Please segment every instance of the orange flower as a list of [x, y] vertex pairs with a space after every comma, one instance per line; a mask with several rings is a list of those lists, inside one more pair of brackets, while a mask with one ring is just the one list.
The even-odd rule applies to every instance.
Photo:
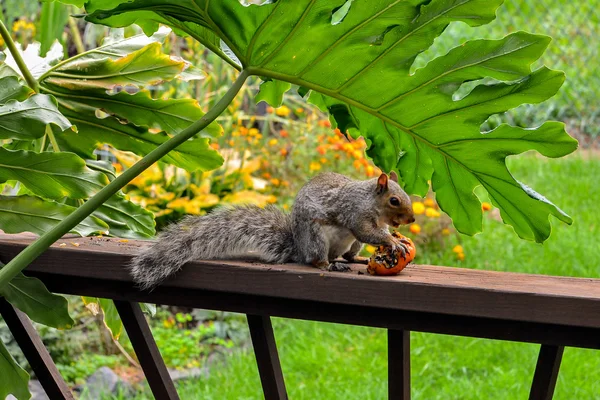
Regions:
[[488, 211], [492, 209], [492, 205], [491, 204], [487, 202], [483, 202], [482, 205], [482, 210], [485, 211], [483, 212]]
[[356, 170], [360, 170], [362, 165], [360, 161], [358, 160], [354, 160], [353, 165]]
[[316, 149], [319, 154], [324, 155], [326, 154], [327, 148], [325, 145], [318, 145]]
[[288, 150], [286, 148], [282, 148], [280, 151], [280, 154], [285, 157], [286, 156], [289, 154]]
[[451, 250], [455, 253], [463, 253], [464, 251], [462, 246], [461, 245], [457, 245]]
[[269, 105], [266, 109], [267, 114], [268, 113], [272, 113], [274, 110], [274, 108], [270, 106]]
[[287, 130], [282, 129], [279, 133], [282, 138], [286, 138], [289, 137], [289, 134]]
[[462, 261], [466, 258], [465, 257], [464, 253], [460, 252], [462, 253], [457, 253], [456, 256], [458, 260]]
[[410, 232], [414, 234], [419, 234], [421, 232], [421, 228], [420, 225], [416, 224], [411, 224], [409, 230], [410, 228]]
[[339, 128], [335, 128], [334, 131], [335, 134], [340, 137], [344, 137], [345, 135], [341, 132]]
[[218, 150], [219, 148], [219, 144], [217, 143], [211, 143], [210, 146], [212, 148], [215, 150]]
[[442, 235], [446, 236], [450, 235], [450, 230], [448, 228], [444, 228], [444, 230], [443, 228], [441, 232], [442, 234]]
[[322, 127], [331, 127], [331, 122], [328, 120], [322, 120], [318, 122], [318, 125]]
[[441, 214], [436, 210], [434, 208], [428, 207], [425, 211], [425, 215], [430, 218], [436, 218], [441, 216]]
[[374, 167], [369, 165], [369, 166], [366, 167], [366, 172], [368, 177], [371, 177], [375, 175], [374, 168]]
[[263, 178], [267, 179], [271, 179], [271, 174], [267, 172], [266, 172], [262, 174]]
[[436, 202], [432, 199], [430, 198], [428, 198], [424, 200], [424, 204], [426, 207], [435, 208], [437, 206]]
[[321, 164], [323, 164], [327, 163], [328, 160], [325, 158], [320, 158], [320, 160], [319, 160]]
[[279, 186], [280, 184], [280, 180], [276, 178], [274, 178], [270, 180], [270, 183], [275, 186]]

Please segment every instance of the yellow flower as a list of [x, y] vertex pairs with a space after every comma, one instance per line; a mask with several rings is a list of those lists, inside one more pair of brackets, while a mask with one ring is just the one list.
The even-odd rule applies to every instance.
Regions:
[[374, 167], [370, 165], [366, 167], [366, 172], [368, 177], [371, 177], [375, 175]]
[[303, 113], [304, 111], [304, 109], [300, 107], [296, 109], [296, 113]]
[[463, 247], [460, 245], [456, 245], [452, 250], [453, 252], [458, 253], [463, 253]]
[[436, 204], [434, 200], [430, 198], [428, 198], [424, 200], [424, 205], [427, 207], [435, 208], [436, 206]]
[[424, 213], [425, 211], [425, 207], [423, 203], [421, 202], [415, 202], [412, 204], [413, 210], [413, 211], [416, 215], [420, 215]]
[[370, 245], [366, 245], [365, 247], [366, 251], [370, 252], [368, 253], [373, 253], [375, 252], [377, 248], [374, 246]]
[[321, 164], [317, 162], [311, 162], [309, 168], [311, 172], [313, 171], [317, 171], [321, 169]]
[[450, 230], [448, 228], [444, 228], [444, 230], [443, 228], [441, 232], [442, 234], [442, 235], [446, 236], [450, 235]]
[[276, 111], [276, 115], [283, 117], [287, 117], [290, 113], [291, 111], [287, 106], [283, 105], [275, 110]]
[[425, 215], [430, 218], [433, 218], [440, 217], [441, 214], [436, 210], [433, 208], [428, 207], [425, 211]]
[[456, 255], [459, 260], [462, 261], [466, 258], [465, 257], [464, 253], [460, 252], [462, 253], [457, 253], [457, 255]]
[[277, 200], [276, 196], [272, 195], [268, 195], [266, 200], [268, 203], [273, 204], [277, 202]]
[[273, 139], [269, 140], [268, 144], [271, 146], [276, 146], [278, 144], [278, 140], [276, 139]]
[[483, 212], [488, 211], [492, 209], [492, 205], [491, 204], [487, 202], [483, 202], [482, 205], [482, 210], [485, 211]]
[[251, 136], [255, 136], [259, 135], [260, 131], [259, 130], [255, 128], [252, 128], [248, 130], [248, 135]]
[[410, 228], [410, 232], [414, 234], [419, 234], [421, 232], [421, 228], [420, 225], [416, 224], [411, 224], [409, 230]]
[[320, 160], [319, 160], [321, 164], [323, 164], [327, 163], [328, 160], [325, 158], [320, 158]]

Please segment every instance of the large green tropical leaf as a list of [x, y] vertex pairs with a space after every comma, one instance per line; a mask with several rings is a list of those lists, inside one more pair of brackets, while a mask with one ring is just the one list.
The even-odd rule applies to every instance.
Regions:
[[[62, 109], [64, 114], [78, 128], [78, 132], [66, 131], [55, 134], [61, 150], [75, 153], [85, 158], [92, 158], [94, 150], [104, 143], [109, 144], [120, 150], [129, 151], [144, 156], [161, 144], [167, 141], [170, 136], [163, 132], [152, 133], [146, 128], [136, 126], [130, 123], [123, 123], [116, 119], [111, 117], [99, 119], [66, 109]], [[166, 155], [162, 160], [190, 171], [214, 169], [222, 164], [222, 159], [220, 155], [209, 147], [209, 139], [201, 137], [197, 137], [187, 141]]]
[[[162, 130], [170, 134], [176, 134], [204, 115], [196, 100], [190, 99], [152, 99], [149, 92], [145, 90], [132, 94], [122, 91], [110, 95], [104, 90], [71, 91], [59, 90], [56, 86], [47, 84], [43, 90], [55, 96], [63, 109], [78, 113], [84, 113], [94, 118], [96, 110], [115, 117], [125, 123], [130, 122], [138, 126], [143, 126], [157, 130]], [[204, 130], [197, 137], [215, 138], [221, 134], [221, 129], [218, 124], [212, 124]]]
[[[18, 101], [17, 98], [22, 98], [28, 93], [26, 89], [17, 89], [14, 85], [17, 78], [9, 77], [0, 79], [0, 96], [9, 100], [0, 105], [0, 139], [10, 139], [29, 140], [41, 137], [45, 134], [45, 129], [48, 124], [53, 124], [58, 126], [61, 130], [65, 130], [71, 127], [71, 123], [59, 112], [55, 100], [50, 96], [42, 94], [37, 94], [30, 97], [23, 101]], [[6, 88], [8, 91], [1, 91]]]
[[[19, 101], [23, 101], [30, 97], [30, 96], [34, 94], [34, 91], [26, 86], [22, 85], [19, 81], [17, 75], [8, 75], [10, 76], [0, 77], [0, 106], [11, 100]], [[9, 67], [8, 70], [13, 71]]]
[[154, 42], [140, 49], [116, 59], [108, 57], [102, 58], [96, 58], [97, 52], [92, 52], [92, 57], [80, 56], [49, 71], [45, 76], [45, 82], [73, 90], [98, 89], [96, 88], [111, 89], [118, 85], [135, 85], [140, 87], [159, 84], [163, 81], [170, 80], [181, 73], [189, 65], [181, 59], [176, 59], [162, 52], [160, 43]]
[[[481, 205], [473, 192], [476, 186], [483, 186], [500, 209], [505, 222], [511, 224], [520, 237], [538, 241], [544, 241], [550, 234], [549, 214], [569, 224], [571, 219], [546, 199], [514, 179], [504, 164], [506, 156], [533, 149], [551, 157], [563, 156], [575, 150], [577, 143], [566, 134], [562, 125], [546, 124], [530, 131], [504, 125], [491, 132], [481, 133], [480, 127], [490, 115], [504, 112], [524, 103], [538, 103], [552, 96], [564, 81], [563, 73], [544, 68], [531, 73], [531, 64], [541, 56], [549, 41], [547, 37], [519, 32], [498, 40], [479, 40], [466, 42], [411, 74], [410, 70], [415, 58], [429, 47], [451, 22], [461, 21], [471, 26], [483, 25], [492, 21], [502, 0], [387, 0], [377, 1], [303, 0], [266, 2], [261, 5], [244, 6], [237, 0], [136, 0], [124, 2], [115, 0], [90, 0], [86, 5], [88, 20], [113, 26], [124, 26], [135, 22], [151, 33], [163, 21], [181, 29], [184, 24], [188, 33], [212, 49], [221, 41], [234, 61], [254, 75], [288, 82], [318, 93], [311, 96], [312, 101], [329, 111], [340, 128], [355, 136], [365, 136], [370, 146], [368, 153], [383, 170], [398, 170], [408, 192], [424, 194], [430, 179], [438, 201], [462, 233], [473, 234], [481, 230]], [[456, 93], [464, 83], [492, 78], [493, 84], [479, 84], [461, 99]], [[270, 89], [272, 99], [277, 92], [275, 86]]]
[[[165, 27], [149, 38], [142, 34], [125, 39], [109, 41], [101, 47], [63, 61], [47, 71], [40, 79], [40, 90], [57, 98], [62, 113], [78, 128], [77, 132], [55, 133], [61, 149], [73, 152], [87, 158], [93, 158], [93, 152], [99, 145], [106, 144], [144, 156], [204, 115], [197, 102], [191, 99], [152, 99], [149, 91], [139, 88], [175, 78], [196, 79], [203, 77], [189, 63], [161, 52], [160, 45], [169, 31]], [[221, 134], [220, 126], [215, 122], [166, 157], [165, 161], [189, 170], [209, 170], [222, 165], [223, 159], [209, 144], [209, 139], [217, 137]]]
[[[27, 277], [21, 273], [11, 280], [11, 282], [4, 289], [0, 290], [0, 296], [2, 296], [14, 306], [26, 314], [31, 319], [36, 322], [59, 329], [68, 329], [72, 327], [74, 322], [69, 315], [68, 310], [68, 303], [67, 299], [61, 296], [50, 293], [45, 286], [39, 279]], [[0, 263], [0, 267], [4, 264]]]
[[15, 180], [20, 182], [34, 193], [45, 198], [60, 199], [67, 197], [75, 199], [81, 199], [86, 198], [94, 194], [107, 184], [108, 180], [105, 175], [87, 168], [83, 159], [72, 153], [53, 153], [49, 152], [39, 153], [21, 150], [11, 151], [0, 147], [0, 183], [10, 180]]
[[[24, 195], [22, 196], [0, 196], [0, 229], [9, 234], [25, 232], [31, 232], [41, 235], [48, 231], [74, 211], [75, 207], [51, 201], [47, 201], [33, 196]], [[71, 230], [71, 232], [84, 236], [94, 233], [101, 233], [108, 234], [109, 226], [98, 218], [94, 216], [89, 216]]]
[[145, 239], [153, 237], [156, 233], [155, 228], [155, 223], [153, 214], [145, 209], [120, 196], [113, 196], [95, 211], [92, 215], [105, 222], [109, 227], [109, 234], [118, 237], [132, 239]]
[[0, 371], [2, 372], [0, 375], [0, 398], [5, 399], [10, 394], [14, 395], [19, 400], [26, 400], [32, 398], [28, 388], [29, 374], [22, 368], [18, 364], [8, 351], [2, 341], [0, 341]]

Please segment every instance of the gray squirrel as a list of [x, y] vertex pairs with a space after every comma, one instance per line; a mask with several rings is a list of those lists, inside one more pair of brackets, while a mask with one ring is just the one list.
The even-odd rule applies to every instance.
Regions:
[[250, 205], [220, 208], [204, 216], [187, 217], [177, 224], [173, 224], [158, 235], [155, 244], [142, 250], [131, 262], [130, 271], [135, 281], [141, 289], [149, 289], [176, 273], [186, 262], [194, 260], [249, 258], [268, 263], [299, 263], [333, 271], [349, 271], [347, 264], [333, 261], [341, 256], [349, 262], [366, 262], [358, 256], [363, 243], [390, 246], [404, 255], [406, 251], [406, 243], [392, 236], [387, 226], [397, 226], [414, 222], [414, 215], [410, 198], [398, 184], [397, 175], [393, 171], [389, 177], [384, 173], [377, 178], [361, 181], [354, 180], [337, 173], [328, 172], [317, 175], [300, 189], [290, 214], [283, 213], [273, 206], [262, 208]]

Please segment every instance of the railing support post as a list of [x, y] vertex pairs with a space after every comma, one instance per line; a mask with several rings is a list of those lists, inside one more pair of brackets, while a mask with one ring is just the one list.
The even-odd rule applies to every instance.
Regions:
[[38, 333], [27, 315], [14, 307], [7, 301], [0, 296], [0, 312], [16, 341], [23, 352], [40, 383], [50, 399], [73, 400], [73, 396], [66, 383], [60, 374], [49, 353], [45, 347]]
[[410, 331], [404, 330], [398, 330], [388, 329], [388, 398], [391, 400], [410, 400]]
[[554, 391], [558, 376], [561, 361], [564, 350], [564, 346], [543, 345], [542, 343], [540, 350], [530, 393], [529, 400], [551, 400], [553, 397]]
[[125, 301], [114, 300], [115, 305], [137, 356], [153, 394], [156, 399], [175, 400], [180, 400], [177, 392], [160, 353], [147, 322], [139, 305], [136, 303]]
[[248, 314], [247, 318], [253, 346], [264, 394], [265, 400], [287, 400], [288, 398], [273, 331], [271, 321], [269, 316], [255, 315]]

